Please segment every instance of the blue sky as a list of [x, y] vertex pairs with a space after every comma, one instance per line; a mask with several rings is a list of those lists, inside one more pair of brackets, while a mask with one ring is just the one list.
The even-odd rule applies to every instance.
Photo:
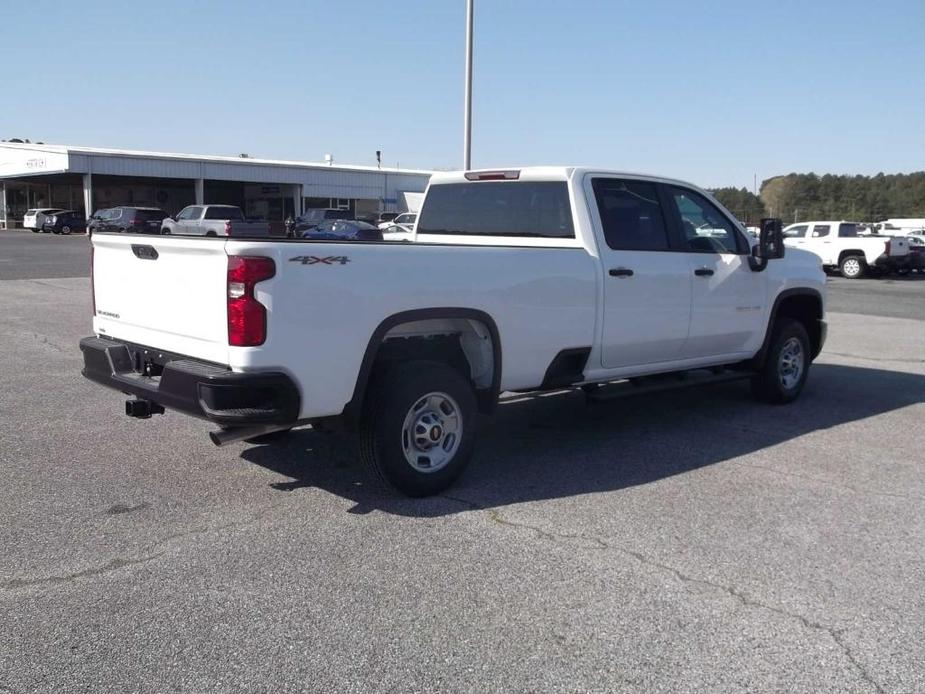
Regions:
[[[902, 172], [925, 169], [925, 0], [852, 1], [806, 0], [672, 2], [605, 0], [476, 0], [473, 165], [584, 164], [672, 175], [707, 186], [739, 185], [790, 171], [846, 173]], [[126, 2], [22, 0], [3, 4], [1, 52], [5, 90], [0, 112], [0, 137], [26, 137], [47, 142], [153, 150], [319, 160], [330, 151], [340, 163], [372, 164], [378, 148], [387, 164], [426, 168], [461, 167], [465, 0], [326, 1]]]

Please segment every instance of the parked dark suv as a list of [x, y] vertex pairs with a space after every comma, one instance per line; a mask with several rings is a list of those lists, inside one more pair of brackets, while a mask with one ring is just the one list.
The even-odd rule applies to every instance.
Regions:
[[168, 216], [166, 212], [158, 208], [148, 207], [119, 206], [112, 208], [98, 210], [91, 218], [90, 224], [91, 232], [122, 232], [156, 234], [160, 234], [162, 221]]
[[60, 211], [50, 215], [46, 215], [42, 227], [42, 231], [47, 233], [49, 231], [55, 234], [61, 234], [68, 235], [74, 232], [84, 232], [86, 229], [86, 221], [84, 215], [77, 211], [66, 210], [68, 211]]

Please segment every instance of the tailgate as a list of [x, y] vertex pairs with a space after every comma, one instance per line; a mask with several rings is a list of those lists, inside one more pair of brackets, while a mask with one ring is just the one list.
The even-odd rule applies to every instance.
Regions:
[[96, 334], [223, 364], [228, 361], [227, 312], [227, 259], [224, 239], [161, 236], [153, 237], [116, 234], [95, 234], [91, 237], [93, 248], [93, 280], [95, 304], [94, 330]]
[[910, 251], [910, 247], [908, 239], [901, 237], [892, 237], [889, 241], [887, 245], [888, 252], [890, 256], [904, 256], [908, 255]]

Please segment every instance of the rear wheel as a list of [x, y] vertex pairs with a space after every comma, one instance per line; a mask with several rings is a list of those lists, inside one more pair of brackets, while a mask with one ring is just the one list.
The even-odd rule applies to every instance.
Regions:
[[424, 361], [414, 361], [391, 367], [376, 376], [368, 394], [360, 426], [360, 457], [374, 479], [408, 496], [421, 497], [439, 493], [451, 485], [463, 470], [471, 456], [474, 444], [477, 413], [475, 394], [469, 382], [456, 370], [444, 364]]
[[39, 228], [33, 228], [30, 230], [34, 233], [40, 233], [41, 231], [41, 229]]
[[70, 235], [72, 231], [71, 227], [68, 225], [63, 225], [61, 229], [61, 233], [65, 235]]
[[863, 277], [867, 270], [867, 264], [865, 259], [860, 256], [849, 255], [844, 257], [840, 262], [839, 267], [842, 276], [848, 279], [857, 279]]
[[760, 400], [767, 402], [781, 404], [790, 402], [797, 398], [805, 385], [811, 361], [811, 347], [807, 331], [801, 322], [788, 318], [781, 318], [776, 321], [773, 328], [768, 352], [761, 370], [754, 376], [751, 383], [753, 394]]

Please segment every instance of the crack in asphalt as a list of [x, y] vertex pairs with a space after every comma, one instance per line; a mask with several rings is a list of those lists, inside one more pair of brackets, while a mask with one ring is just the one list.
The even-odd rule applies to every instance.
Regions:
[[31, 579], [13, 579], [0, 584], [0, 589], [7, 590], [14, 590], [20, 588], [43, 584], [59, 584], [66, 583], [83, 578], [91, 577], [111, 572], [127, 567], [145, 563], [153, 560], [165, 553], [160, 552], [153, 555], [130, 559], [116, 558], [99, 567], [92, 568], [66, 575]]
[[[756, 607], [802, 623], [805, 628], [826, 633], [842, 651], [863, 680], [873, 687], [878, 694], [884, 694], [885, 690], [857, 659], [843, 638], [845, 630], [827, 626], [796, 613], [755, 600], [735, 587], [688, 575], [673, 567], [650, 558], [637, 551], [603, 541], [599, 538], [581, 534], [554, 533], [534, 525], [513, 521], [505, 517], [496, 509], [482, 509], [487, 511], [489, 519], [500, 525], [533, 532], [538, 538], [553, 540], [561, 539], [572, 540], [578, 539], [593, 543], [597, 548], [613, 550], [631, 557], [644, 565], [667, 572], [683, 583], [703, 585], [720, 591], [735, 599], [746, 607]], [[445, 497], [469, 505], [471, 502]]]
[[[0, 590], [9, 591], [40, 585], [57, 585], [85, 578], [89, 578], [104, 574], [124, 568], [149, 562], [165, 554], [167, 549], [137, 558], [116, 558], [99, 567], [92, 568], [61, 576], [51, 576], [40, 578], [13, 579], [0, 583]], [[146, 550], [151, 551], [176, 539], [235, 528], [243, 528], [266, 517], [276, 507], [272, 507], [242, 522], [231, 522], [216, 526], [202, 527], [170, 534], [146, 546]]]

